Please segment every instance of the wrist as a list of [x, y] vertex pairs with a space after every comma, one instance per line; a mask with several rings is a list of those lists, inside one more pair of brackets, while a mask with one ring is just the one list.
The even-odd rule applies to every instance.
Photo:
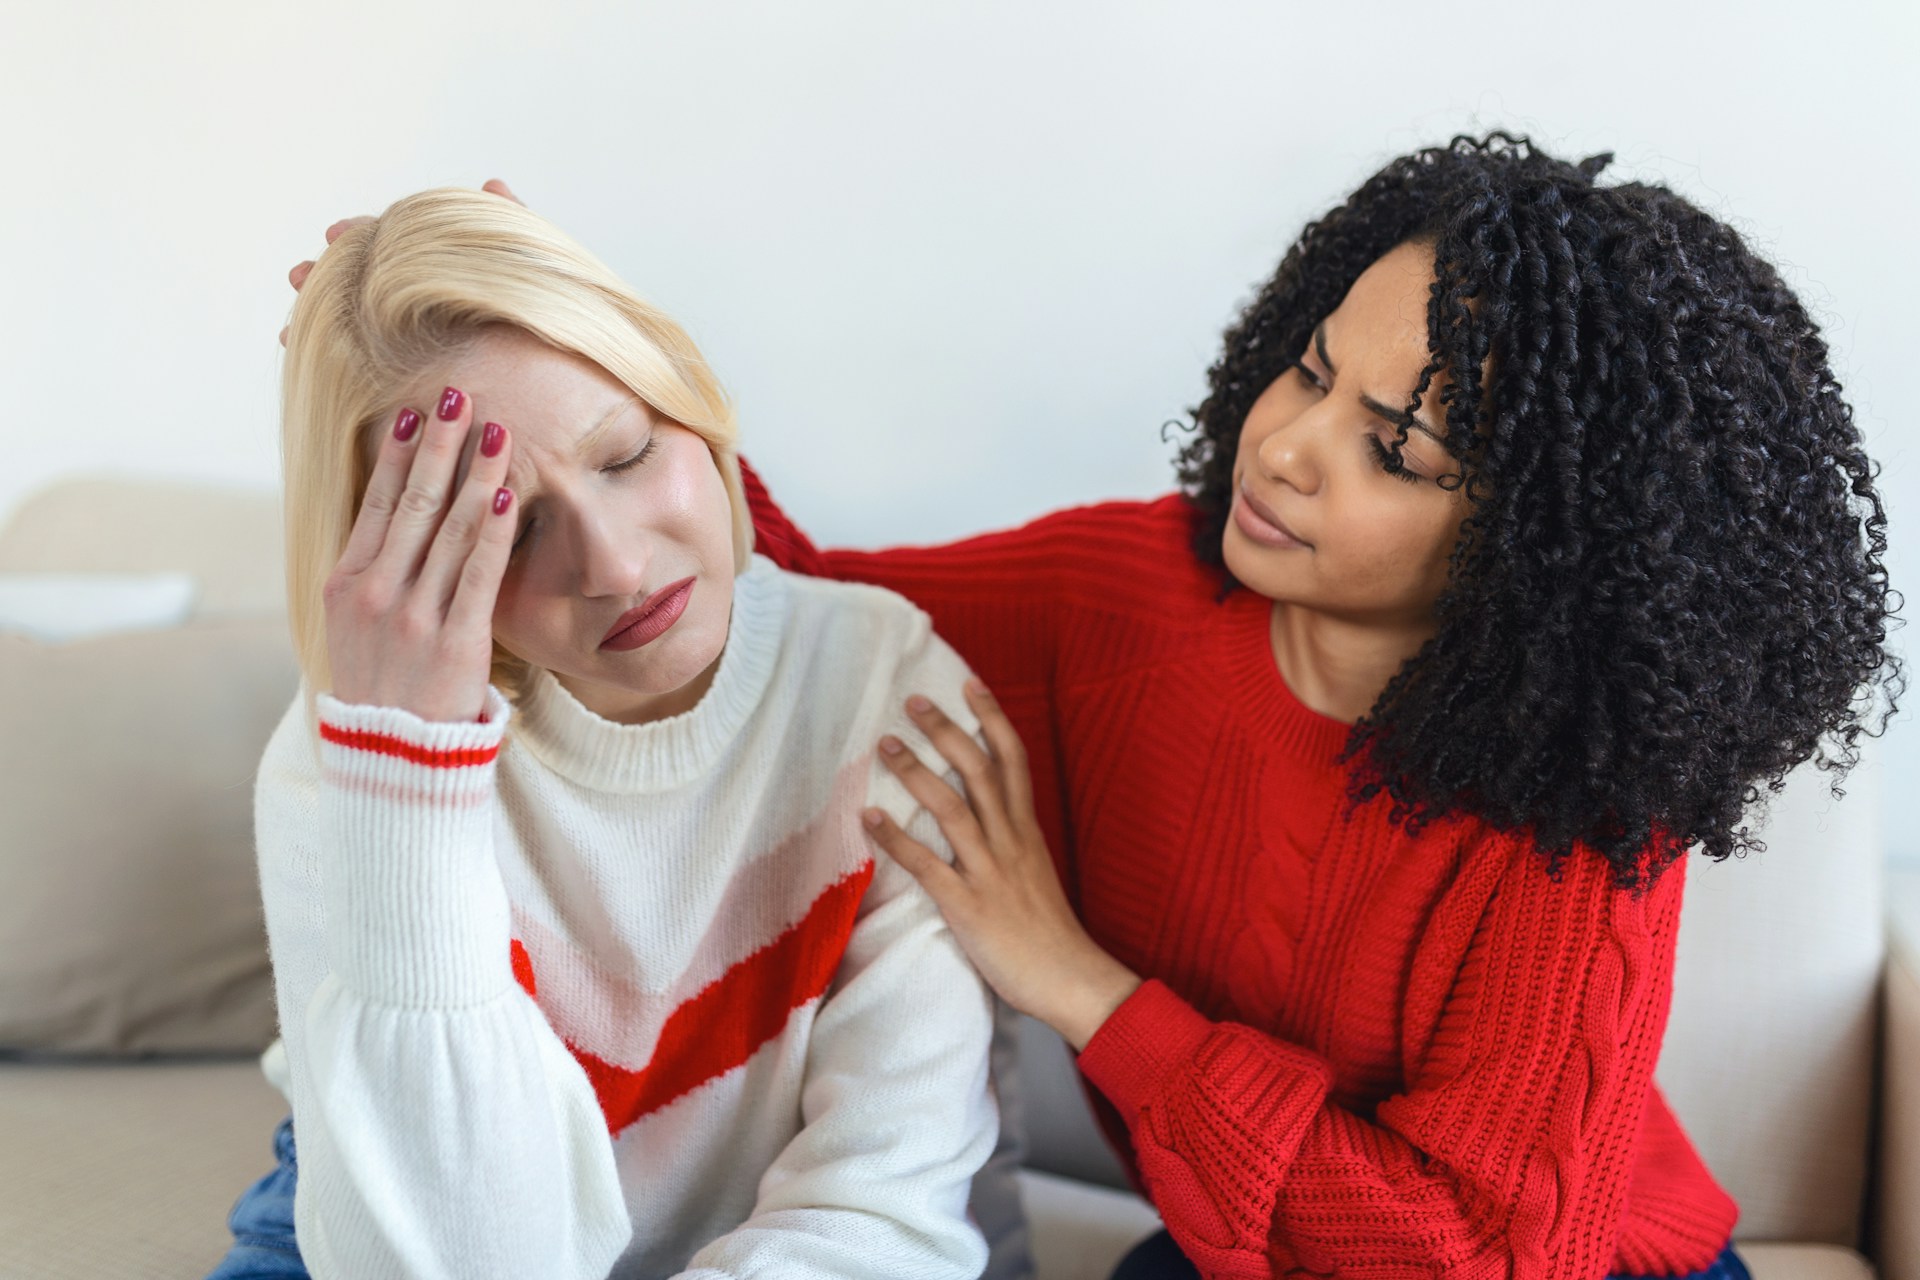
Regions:
[[1058, 1006], [1042, 1019], [1063, 1037], [1077, 1055], [1112, 1015], [1142, 984], [1142, 979], [1106, 952], [1094, 947], [1077, 968], [1075, 980], [1065, 983]]

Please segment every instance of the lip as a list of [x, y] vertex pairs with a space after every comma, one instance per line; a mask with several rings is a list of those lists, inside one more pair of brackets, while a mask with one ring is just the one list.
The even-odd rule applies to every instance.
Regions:
[[1263, 545], [1280, 549], [1312, 549], [1312, 544], [1301, 538], [1282, 522], [1272, 510], [1252, 495], [1243, 479], [1237, 489], [1235, 501], [1232, 505], [1232, 517], [1237, 527], [1250, 539]]
[[603, 650], [624, 651], [639, 648], [664, 634], [684, 613], [696, 579], [690, 576], [660, 588], [648, 597], [641, 605], [620, 616], [598, 647]]

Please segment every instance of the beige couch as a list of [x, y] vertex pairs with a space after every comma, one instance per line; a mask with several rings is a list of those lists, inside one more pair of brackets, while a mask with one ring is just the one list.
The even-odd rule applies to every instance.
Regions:
[[[269, 1136], [285, 1105], [260, 1077], [253, 1056], [273, 1032], [250, 845], [249, 808], [253, 763], [295, 683], [282, 622], [277, 508], [271, 497], [172, 484], [95, 480], [56, 485], [22, 504], [0, 531], [0, 572], [189, 569], [202, 586], [193, 618], [169, 630], [50, 645], [0, 636], [0, 1049], [15, 1051], [0, 1063], [0, 1280], [200, 1277], [225, 1248], [225, 1214], [238, 1190], [267, 1168]], [[1743, 1205], [1740, 1247], [1758, 1277], [1920, 1277], [1920, 884], [1886, 877], [1877, 822], [1879, 777], [1867, 767], [1836, 806], [1814, 778], [1798, 778], [1774, 807], [1769, 850], [1738, 865], [1695, 864], [1682, 937], [1675, 1009], [1659, 1078], [1708, 1160]], [[1062, 1045], [1041, 1027], [1026, 1027], [1024, 1109], [1033, 1147], [1026, 1190], [1042, 1280], [1103, 1280], [1118, 1254], [1156, 1225], [1150, 1208], [1121, 1189], [1116, 1165], [1094, 1135]]]

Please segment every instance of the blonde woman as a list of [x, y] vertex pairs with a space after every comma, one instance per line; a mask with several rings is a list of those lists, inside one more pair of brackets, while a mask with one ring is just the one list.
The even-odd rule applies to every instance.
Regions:
[[[938, 829], [872, 752], [888, 733], [923, 745], [903, 705], [911, 692], [958, 703], [967, 672], [917, 609], [885, 590], [792, 577], [753, 555], [729, 402], [687, 335], [534, 213], [494, 197], [443, 189], [411, 197], [339, 237], [307, 279], [290, 328], [284, 403], [291, 618], [306, 684], [268, 746], [257, 785], [257, 836], [284, 1045], [275, 1073], [293, 1105], [279, 1170], [235, 1211], [236, 1249], [216, 1274], [342, 1277], [974, 1277], [989, 1256], [968, 1195], [1000, 1132], [988, 1073], [993, 1004], [928, 897], [867, 839], [861, 815], [875, 805], [942, 849]], [[273, 1196], [292, 1189], [296, 1130], [300, 1171], [294, 1220], [274, 1224]]]

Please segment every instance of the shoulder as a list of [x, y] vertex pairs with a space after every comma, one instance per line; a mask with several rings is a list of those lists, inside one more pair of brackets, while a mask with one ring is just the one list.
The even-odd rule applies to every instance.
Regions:
[[1623, 883], [1615, 864], [1595, 849], [1580, 844], [1556, 858], [1524, 832], [1497, 832], [1479, 819], [1460, 819], [1460, 828], [1473, 833], [1474, 859], [1482, 862], [1482, 874], [1491, 889], [1489, 909], [1501, 929], [1568, 941], [1604, 938], [1633, 950], [1672, 945], [1686, 880], [1685, 852], [1666, 833], [1656, 833], [1642, 852], [1640, 878], [1636, 883]]
[[1170, 494], [1151, 501], [1110, 502], [1061, 511], [1036, 522], [1059, 547], [1052, 574], [1065, 603], [1104, 614], [1167, 618], [1169, 601], [1215, 600], [1226, 584], [1219, 571], [1199, 561], [1192, 547], [1198, 513], [1183, 494]]
[[815, 681], [892, 686], [930, 668], [951, 670], [955, 686], [965, 676], [965, 665], [949, 645], [936, 634], [928, 613], [897, 592], [870, 584], [814, 578], [763, 565], [756, 567], [779, 575], [789, 604], [786, 643], [789, 656], [796, 657]]

